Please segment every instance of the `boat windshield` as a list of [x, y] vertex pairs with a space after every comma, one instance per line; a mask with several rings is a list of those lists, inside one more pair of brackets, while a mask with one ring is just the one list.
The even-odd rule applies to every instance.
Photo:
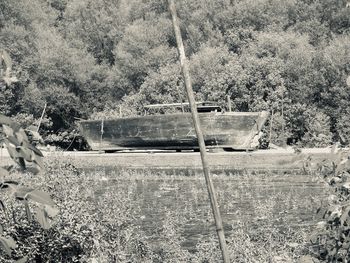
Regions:
[[[149, 115], [156, 114], [160, 114], [183, 113], [190, 112], [190, 108], [189, 103], [173, 103], [169, 104], [157, 104], [149, 105], [145, 106], [145, 114]], [[221, 107], [214, 103], [215, 102], [211, 102], [205, 101], [207, 102], [197, 102], [197, 110], [199, 113], [210, 112], [220, 112], [222, 111]]]

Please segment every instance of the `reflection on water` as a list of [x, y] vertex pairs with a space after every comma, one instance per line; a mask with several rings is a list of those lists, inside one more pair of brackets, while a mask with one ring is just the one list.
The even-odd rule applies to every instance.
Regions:
[[[297, 174], [259, 174], [246, 176], [234, 175], [229, 176], [223, 174], [213, 177], [225, 229], [226, 235], [230, 235], [232, 229], [241, 223], [248, 224], [252, 227], [264, 227], [268, 225], [281, 228], [307, 228], [315, 224], [321, 217], [316, 214], [316, 210], [321, 204], [321, 200], [325, 197], [327, 188], [313, 177]], [[128, 194], [135, 212], [134, 217], [134, 224], [138, 225], [146, 235], [150, 242], [159, 242], [165, 221], [169, 215], [176, 218], [176, 222], [182, 222], [177, 228], [184, 240], [184, 247], [192, 249], [197, 242], [211, 233], [215, 233], [215, 229], [204, 178], [200, 175], [190, 176], [176, 176], [166, 175], [157, 177], [146, 175], [144, 177], [138, 176], [133, 180], [117, 177], [109, 180], [103, 187], [103, 191], [121, 191]]]

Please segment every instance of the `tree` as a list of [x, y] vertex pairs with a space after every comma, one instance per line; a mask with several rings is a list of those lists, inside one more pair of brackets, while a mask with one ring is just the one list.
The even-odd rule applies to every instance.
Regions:
[[150, 20], [137, 20], [127, 27], [123, 37], [114, 50], [119, 70], [125, 75], [129, 82], [130, 91], [136, 91], [141, 85], [149, 73], [156, 70], [163, 65], [176, 60], [176, 49], [169, 46], [169, 40], [172, 33], [171, 22], [163, 17], [153, 18]]
[[121, 40], [126, 23], [126, 14], [122, 13], [125, 11], [125, 5], [124, 1], [118, 1], [118, 0], [110, 2], [102, 1], [85, 1], [75, 0], [69, 2], [65, 8], [60, 29], [67, 40], [71, 43], [75, 43], [79, 46], [82, 45], [96, 60], [98, 64], [105, 63], [112, 65], [115, 63], [115, 56], [113, 53], [114, 46]]

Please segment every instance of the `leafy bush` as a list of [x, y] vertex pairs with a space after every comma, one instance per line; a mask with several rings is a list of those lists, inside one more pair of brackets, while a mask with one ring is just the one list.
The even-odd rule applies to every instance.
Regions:
[[319, 173], [334, 191], [327, 199], [328, 206], [326, 210], [319, 209], [319, 213], [322, 213], [324, 220], [318, 223], [316, 231], [311, 239], [313, 251], [319, 258], [327, 261], [328, 262], [349, 262], [350, 258], [350, 202], [350, 166], [349, 153], [341, 149], [334, 157], [333, 161], [325, 161], [319, 165]]
[[[193, 199], [184, 201], [184, 205], [174, 210], [170, 210], [165, 207], [158, 207], [166, 217], [156, 218], [148, 214], [145, 219], [140, 219], [141, 211], [146, 204], [143, 198], [145, 193], [143, 181], [147, 180], [162, 182], [158, 189], [172, 189], [170, 194], [177, 198], [188, 198], [177, 191], [176, 180], [187, 180], [192, 181], [194, 178], [170, 176], [164, 179], [165, 173], [156, 174], [151, 171], [114, 170], [107, 174], [106, 170], [93, 166], [91, 171], [81, 172], [70, 164], [80, 160], [68, 159], [63, 160], [59, 153], [56, 158], [50, 158], [46, 163], [48, 177], [38, 179], [39, 184], [48, 185], [55, 199], [61, 201], [58, 205], [61, 209], [62, 217], [57, 218], [59, 232], [73, 237], [79, 243], [82, 250], [79, 257], [81, 261], [88, 260], [95, 262], [180, 262], [217, 262], [221, 255], [214, 229], [211, 224], [212, 216], [210, 212], [202, 211], [199, 216], [194, 202], [202, 202], [198, 199], [205, 199], [206, 192], [200, 192], [196, 189], [192, 190]], [[252, 209], [262, 220], [254, 217], [248, 222], [235, 224], [227, 240], [229, 251], [234, 262], [278, 262], [278, 257], [291, 262], [295, 261], [303, 254], [308, 232], [303, 228], [287, 228], [282, 230], [275, 226], [276, 219], [273, 213], [276, 206], [281, 199], [280, 195], [269, 198], [269, 202], [256, 202]], [[193, 237], [186, 232], [188, 225], [203, 224], [204, 230], [200, 234], [199, 241], [196, 246], [189, 251], [186, 245]], [[144, 231], [152, 231], [145, 233], [140, 228], [141, 221], [148, 220], [156, 221], [156, 227]], [[292, 206], [296, 205], [294, 200], [283, 200]], [[201, 178], [195, 179], [203, 183]], [[156, 197], [153, 204], [157, 204]], [[220, 195], [225, 195], [223, 190]], [[232, 203], [224, 205], [235, 205]]]
[[65, 151], [78, 150], [86, 150], [90, 148], [87, 144], [86, 140], [85, 140], [77, 129], [73, 129], [71, 130], [62, 130], [58, 131], [55, 133], [51, 133], [47, 134], [44, 138], [45, 143], [47, 144], [56, 146], [60, 149]]
[[[86, 118], [95, 112], [108, 111], [115, 104], [121, 104], [123, 100], [128, 100], [122, 113], [133, 115], [141, 113], [143, 104], [179, 101], [185, 97], [180, 70], [177, 64], [176, 44], [170, 20], [166, 1], [143, 0], [119, 1], [112, 6], [103, 0], [72, 1], [56, 0], [48, 4], [43, 0], [20, 1], [2, 0], [0, 4], [2, 15], [0, 19], [1, 30], [0, 43], [13, 59], [12, 70], [18, 78], [17, 83], [7, 84], [1, 79], [0, 88], [0, 113], [12, 116], [19, 112], [31, 114], [38, 119], [46, 102], [48, 106], [47, 115], [52, 123], [51, 127], [42, 126], [45, 133], [56, 134], [63, 128], [71, 131], [74, 127], [75, 117]], [[177, 3], [180, 25], [186, 53], [190, 59], [190, 63], [193, 86], [199, 98], [213, 100], [223, 106], [227, 95], [231, 96], [234, 108], [239, 111], [278, 110], [272, 104], [275, 91], [282, 78], [288, 91], [286, 95], [292, 105], [305, 104], [323, 112], [331, 118], [332, 133], [336, 134], [335, 126], [340, 117], [340, 112], [348, 107], [349, 91], [344, 82], [349, 73], [349, 9], [345, 1], [267, 0], [213, 1], [209, 4], [203, 0], [188, 0]], [[298, 121], [291, 125], [297, 127]]]
[[[87, 174], [80, 172], [66, 160], [62, 160], [61, 155], [56, 158], [52, 158], [45, 163], [46, 172], [31, 182], [40, 187], [47, 187], [50, 191], [54, 199], [58, 201], [57, 205], [60, 211], [59, 215], [56, 219], [50, 235], [46, 235], [45, 245], [39, 247], [34, 242], [30, 247], [31, 251], [38, 251], [44, 262], [112, 262], [116, 261], [123, 262], [146, 262], [147, 258], [151, 257], [146, 243], [138, 228], [134, 227], [132, 223], [133, 219], [133, 212], [126, 194], [122, 192], [111, 195], [109, 192], [96, 194], [96, 189], [100, 189], [103, 182], [99, 179], [103, 176], [99, 172]], [[50, 253], [45, 253], [47, 248], [50, 248]], [[38, 233], [39, 240], [43, 237]]]
[[[22, 184], [18, 182], [20, 178], [13, 179], [8, 169], [0, 167], [0, 176], [3, 177], [0, 186], [0, 190], [9, 190], [9, 193], [2, 195], [0, 200], [1, 208], [4, 212], [1, 219], [0, 235], [1, 245], [5, 253], [4, 262], [9, 258], [17, 260], [20, 256], [19, 262], [26, 262], [29, 256], [31, 251], [24, 250], [19, 253], [13, 253], [13, 250], [18, 249], [26, 239], [25, 236], [31, 236], [40, 225], [42, 229], [48, 230], [52, 225], [52, 221], [58, 212], [49, 194], [45, 192], [31, 187], [31, 185]], [[7, 117], [0, 114], [0, 123], [3, 135], [1, 144], [4, 142], [11, 158], [18, 164], [23, 172], [28, 170], [28, 163], [31, 163], [36, 172], [40, 171], [43, 167], [42, 159], [43, 155], [36, 147], [31, 144], [23, 128], [16, 122]], [[33, 215], [37, 222], [35, 227], [33, 221]], [[22, 203], [20, 206], [18, 200]]]
[[304, 123], [305, 127], [305, 133], [302, 138], [302, 145], [309, 147], [323, 147], [330, 146], [332, 143], [333, 135], [330, 129], [331, 125], [329, 116], [315, 109], [305, 111], [306, 118]]
[[337, 136], [339, 140], [344, 146], [349, 145], [350, 141], [350, 119], [348, 111], [347, 111], [342, 114], [342, 115], [338, 120], [336, 126], [337, 134], [338, 132]]

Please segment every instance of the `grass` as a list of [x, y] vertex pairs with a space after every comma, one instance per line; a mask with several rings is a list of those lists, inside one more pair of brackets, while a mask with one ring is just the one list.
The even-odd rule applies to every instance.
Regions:
[[[32, 261], [51, 262], [218, 262], [221, 257], [206, 190], [204, 178], [200, 174], [189, 176], [142, 170], [122, 170], [112, 171], [97, 167], [84, 171], [77, 170], [70, 161], [59, 158], [51, 158], [46, 161], [46, 172], [38, 176], [27, 175], [21, 178], [22, 184], [37, 187], [50, 192], [60, 210], [60, 214], [51, 230], [45, 231], [32, 224], [23, 228], [19, 223], [14, 227], [5, 230], [6, 234], [16, 237], [20, 242], [16, 252], [19, 256], [27, 254]], [[215, 174], [214, 179], [227, 237], [228, 248], [232, 262], [296, 262], [298, 258], [307, 253], [308, 237], [318, 219], [315, 212], [326, 192], [314, 177], [291, 174], [255, 174], [247, 172], [239, 175]], [[9, 200], [5, 200], [9, 207], [13, 207], [18, 222], [27, 222], [19, 204]], [[2, 263], [7, 261], [6, 255], [2, 255]], [[14, 173], [13, 177], [20, 177]], [[5, 222], [5, 218], [0, 219]]]

